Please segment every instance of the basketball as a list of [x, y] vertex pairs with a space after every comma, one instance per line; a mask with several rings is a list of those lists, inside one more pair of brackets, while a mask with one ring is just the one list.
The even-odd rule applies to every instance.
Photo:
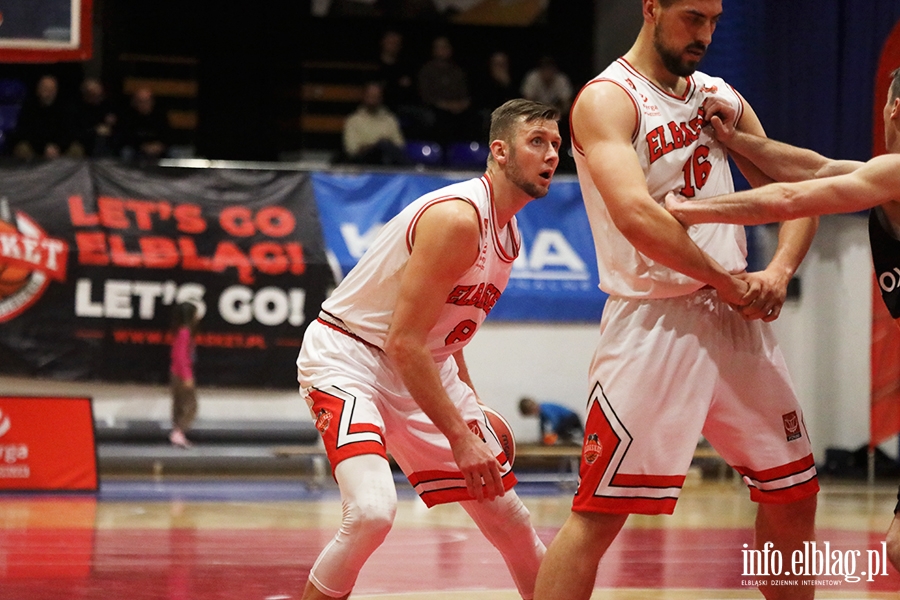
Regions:
[[499, 441], [509, 463], [511, 467], [514, 462], [516, 447], [515, 437], [512, 429], [507, 420], [495, 410], [482, 404], [482, 409], [486, 416]]

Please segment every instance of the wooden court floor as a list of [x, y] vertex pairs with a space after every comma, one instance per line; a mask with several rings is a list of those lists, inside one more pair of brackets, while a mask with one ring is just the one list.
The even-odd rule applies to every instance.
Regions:
[[[334, 485], [311, 487], [304, 480], [284, 478], [257, 479], [223, 478], [136, 478], [104, 480], [98, 496], [0, 495], [0, 600], [289, 600], [299, 598], [309, 568], [338, 525], [342, 508]], [[672, 517], [632, 516], [601, 565], [593, 598], [620, 600], [683, 600], [761, 598], [743, 562], [742, 545], [751, 543], [755, 508], [744, 489], [732, 483], [689, 480]], [[405, 483], [399, 481], [400, 503], [394, 529], [361, 573], [353, 598], [372, 600], [510, 600], [518, 598], [502, 560], [455, 504], [427, 510]], [[817, 546], [835, 557], [833, 573], [817, 577], [817, 598], [900, 598], [900, 573], [874, 564], [895, 503], [896, 484], [824, 483], [819, 502]], [[543, 540], [549, 543], [568, 514], [572, 490], [554, 483], [520, 483], [518, 489]], [[878, 574], [861, 576], [868, 569]]]

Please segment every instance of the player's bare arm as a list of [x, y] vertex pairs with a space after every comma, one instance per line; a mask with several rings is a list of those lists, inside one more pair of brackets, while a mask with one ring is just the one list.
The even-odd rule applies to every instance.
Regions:
[[[749, 296], [753, 300], [740, 310], [745, 318], [772, 321], [778, 317], [787, 295], [788, 284], [811, 246], [818, 224], [816, 217], [784, 222], [781, 226], [775, 255], [763, 271], [745, 273], [742, 277], [750, 286]], [[710, 118], [713, 126], [733, 128], [729, 137], [732, 144], [738, 143], [743, 136], [751, 136], [758, 140], [767, 140], [764, 129], [751, 105], [741, 98], [744, 108], [741, 120], [735, 123], [733, 110], [719, 99], [714, 97], [707, 101], [706, 109], [714, 116]], [[763, 160], [761, 165], [757, 164], [753, 156], [745, 156], [729, 146], [731, 156], [742, 173], [755, 188], [773, 182], [772, 176], [778, 174], [771, 171], [767, 162]]]
[[399, 296], [385, 344], [385, 352], [398, 370], [410, 394], [439, 430], [448, 438], [456, 461], [465, 478], [470, 495], [479, 500], [493, 498], [504, 494], [498, 462], [482, 441], [470, 430], [441, 384], [438, 369], [426, 344], [428, 334], [436, 323], [448, 296], [457, 280], [476, 260], [480, 244], [480, 232], [477, 214], [470, 204], [461, 200], [438, 203], [426, 210], [417, 223], [412, 251], [401, 280]]
[[692, 241], [682, 226], [659, 204], [650, 196], [643, 171], [631, 142], [637, 116], [634, 105], [627, 93], [615, 84], [600, 82], [586, 88], [574, 106], [572, 117], [573, 127], [587, 160], [591, 177], [605, 202], [615, 225], [636, 249], [651, 259], [714, 287], [725, 301], [737, 305], [743, 305], [747, 285], [734, 277]]
[[674, 194], [667, 195], [667, 209], [684, 225], [713, 222], [749, 225], [762, 224], [797, 218], [805, 216], [857, 212], [888, 203], [894, 204], [900, 195], [900, 155], [889, 154], [873, 158], [858, 169], [848, 174], [800, 182], [771, 184], [764, 187], [721, 196], [694, 201], [687, 201]]
[[[765, 134], [751, 128], [735, 127], [735, 110], [721, 99], [714, 97], [707, 101], [706, 106], [709, 115], [708, 122], [717, 140], [726, 145], [737, 163], [742, 159], [748, 161], [763, 172], [772, 181], [788, 182], [801, 181], [849, 173], [862, 166], [863, 162], [830, 159], [810, 150], [793, 146], [765, 137]], [[745, 111], [751, 111], [749, 104], [745, 103]]]

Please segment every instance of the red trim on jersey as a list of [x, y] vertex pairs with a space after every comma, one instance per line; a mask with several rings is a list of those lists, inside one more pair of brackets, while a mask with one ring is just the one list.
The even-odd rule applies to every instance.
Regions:
[[409, 223], [406, 236], [407, 249], [411, 254], [414, 241], [415, 227], [422, 214], [429, 208], [439, 203], [452, 200], [458, 200], [467, 202], [475, 209], [478, 219], [478, 223], [482, 239], [484, 235], [481, 221], [482, 217], [475, 203], [470, 199], [458, 196], [447, 196], [433, 199], [419, 209]]
[[734, 87], [726, 83], [727, 87], [734, 93], [737, 100], [739, 104], [739, 108], [734, 121], [735, 127], [739, 124], [742, 117], [745, 111], [745, 102], [743, 98], [737, 91]]
[[820, 489], [816, 475], [813, 475], [809, 480], [789, 487], [775, 490], [762, 490], [754, 486], [750, 486], [750, 497], [753, 502], [780, 504], [786, 504], [801, 500], [814, 495], [818, 493]]
[[621, 64], [627, 70], [644, 81], [660, 94], [667, 97], [681, 101], [687, 101], [697, 87], [693, 80], [693, 76], [686, 77], [687, 86], [683, 94], [680, 96], [675, 95], [661, 88], [651, 80], [641, 73], [624, 58], [620, 58], [616, 61]]
[[636, 100], [630, 91], [623, 85], [619, 82], [613, 79], [599, 77], [590, 81], [581, 88], [573, 101], [569, 114], [569, 123], [570, 135], [573, 147], [579, 154], [584, 155], [583, 148], [577, 140], [575, 134], [572, 118], [575, 104], [578, 100], [582, 92], [589, 86], [595, 83], [606, 82], [616, 84], [624, 90], [634, 105], [636, 114], [635, 121], [635, 125], [631, 137], [633, 142], [636, 140], [642, 123], [642, 112]]
[[499, 236], [500, 232], [496, 211], [492, 182], [486, 173], [482, 178], [482, 183], [486, 186], [486, 190], [488, 194], [491, 216], [494, 248], [500, 258], [504, 262], [511, 263], [516, 259], [519, 253], [521, 245], [521, 241], [519, 237], [517, 228], [510, 226], [514, 221], [514, 216], [507, 225], [510, 232], [510, 238], [513, 244], [512, 255], [507, 252], [502, 243]]
[[618, 487], [635, 487], [658, 488], [682, 488], [686, 476], [680, 475], [674, 475], [670, 476], [656, 475], [624, 474], [617, 473], [612, 478], [610, 485]]
[[589, 496], [587, 497], [576, 495], [573, 501], [572, 512], [608, 513], [619, 514], [645, 514], [649, 515], [664, 514], [673, 514], [677, 499], [673, 497], [659, 498], [648, 498], [644, 497], [626, 498]]
[[795, 461], [776, 467], [759, 471], [755, 471], [746, 467], [740, 466], [733, 467], [742, 475], [759, 482], [769, 482], [797, 475], [811, 468], [815, 467], [815, 463], [812, 453], [805, 457]]

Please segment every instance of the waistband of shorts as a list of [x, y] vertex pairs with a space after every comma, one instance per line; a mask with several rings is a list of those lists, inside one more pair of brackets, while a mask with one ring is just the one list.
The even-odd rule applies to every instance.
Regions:
[[381, 348], [365, 340], [351, 331], [341, 319], [323, 310], [321, 310], [317, 318], [317, 321], [324, 325], [342, 333], [363, 344], [373, 350], [381, 351]]

